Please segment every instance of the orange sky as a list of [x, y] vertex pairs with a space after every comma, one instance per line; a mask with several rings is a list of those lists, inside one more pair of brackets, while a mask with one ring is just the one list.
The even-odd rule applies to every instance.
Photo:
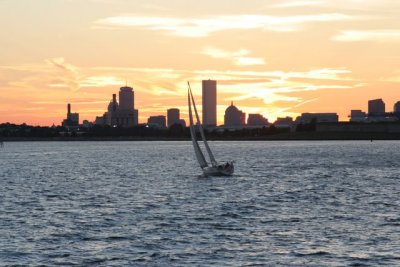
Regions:
[[26, 123], [36, 125], [59, 125], [66, 114], [66, 104], [71, 102], [73, 112], [79, 112], [81, 120], [93, 121], [95, 117], [104, 113], [112, 94], [127, 82], [135, 91], [135, 105], [139, 110], [140, 122], [146, 122], [149, 115], [166, 115], [167, 108], [178, 107], [186, 120], [186, 81], [190, 80], [199, 106], [201, 102], [201, 79], [218, 79], [218, 122], [222, 125], [224, 111], [232, 100], [238, 108], [247, 113], [261, 113], [271, 121], [280, 116], [296, 116], [303, 112], [337, 112], [342, 120], [346, 120], [351, 109], [367, 109], [367, 100], [383, 97], [388, 111], [392, 111], [394, 103], [400, 100], [400, 19], [398, 15], [400, 1], [394, 0], [267, 0], [240, 1], [236, 0], [201, 1], [185, 0], [56, 0], [1, 0], [0, 8], [0, 122]]

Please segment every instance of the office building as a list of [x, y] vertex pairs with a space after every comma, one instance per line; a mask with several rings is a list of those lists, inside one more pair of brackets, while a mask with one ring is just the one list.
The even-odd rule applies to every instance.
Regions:
[[119, 97], [119, 106], [120, 110], [133, 110], [134, 108], [134, 95], [133, 88], [126, 86], [120, 88]]
[[250, 126], [267, 126], [269, 123], [267, 118], [265, 118], [260, 114], [249, 114], [247, 121], [247, 125]]
[[112, 100], [109, 103], [107, 112], [103, 116], [104, 120], [103, 120], [105, 124], [112, 126], [131, 127], [138, 125], [138, 110], [134, 108], [134, 93], [132, 88], [126, 86], [120, 88], [119, 97], [119, 104], [116, 99], [116, 94], [113, 94]]
[[150, 126], [160, 128], [166, 128], [166, 117], [162, 115], [158, 115], [160, 116], [150, 116], [148, 119], [148, 126]]
[[361, 110], [351, 110], [350, 121], [353, 122], [362, 122], [366, 120], [367, 114]]
[[393, 112], [396, 114], [400, 114], [400, 101], [399, 101], [394, 104], [394, 108]]
[[385, 104], [382, 99], [376, 99], [372, 100], [369, 100], [368, 103], [368, 116], [384, 116], [385, 114]]
[[213, 80], [203, 80], [202, 83], [202, 122], [205, 127], [210, 126], [216, 126], [217, 124], [217, 81]]
[[230, 106], [226, 109], [224, 117], [224, 126], [227, 127], [231, 127], [244, 126], [245, 124], [245, 120], [246, 114], [244, 113], [235, 106], [233, 105], [233, 101]]
[[68, 104], [67, 107], [67, 118], [63, 120], [62, 125], [62, 126], [69, 127], [75, 127], [79, 126], [79, 113], [72, 113], [71, 110], [71, 104]]
[[298, 124], [302, 123], [303, 124], [307, 124], [312, 122], [319, 123], [334, 122], [338, 122], [338, 117], [337, 113], [302, 113], [301, 116], [297, 117], [296, 119], [296, 123]]
[[278, 117], [274, 123], [275, 126], [280, 127], [291, 127], [293, 123], [293, 118], [288, 116], [286, 117]]
[[179, 124], [180, 120], [180, 110], [176, 108], [172, 108], [167, 110], [167, 116], [168, 128], [175, 124]]

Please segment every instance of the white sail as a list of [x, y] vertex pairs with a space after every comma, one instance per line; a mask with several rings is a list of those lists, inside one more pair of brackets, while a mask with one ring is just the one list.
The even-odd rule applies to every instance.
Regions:
[[188, 101], [189, 111], [190, 129], [191, 137], [195, 153], [197, 159], [199, 163], [201, 168], [204, 168], [208, 166], [208, 165], [202, 152], [198, 143], [197, 144], [196, 136], [196, 132], [194, 126], [192, 113], [191, 102], [191, 98], [190, 96], [191, 92], [188, 88]]
[[216, 166], [218, 165], [211, 150], [205, 137], [204, 130], [200, 122], [199, 116], [197, 110], [195, 103], [195, 102], [190, 85], [189, 81], [188, 83], [189, 91], [190, 93], [191, 101], [193, 104], [194, 109], [197, 121], [202, 139], [204, 143], [205, 147], [210, 159], [212, 166]]

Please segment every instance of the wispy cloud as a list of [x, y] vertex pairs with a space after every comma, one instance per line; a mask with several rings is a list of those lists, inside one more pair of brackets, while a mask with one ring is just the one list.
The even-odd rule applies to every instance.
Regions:
[[400, 83], [400, 70], [395, 70], [397, 71], [394, 71], [392, 75], [388, 77], [384, 77], [379, 80], [383, 82]]
[[[218, 79], [218, 88], [221, 104], [228, 104], [231, 100], [240, 101], [239, 105], [254, 102], [259, 103], [255, 106], [261, 113], [277, 111], [279, 109], [293, 107], [306, 101], [318, 91], [333, 89], [338, 90], [344, 90], [356, 87], [359, 81], [354, 81], [351, 77], [352, 72], [345, 68], [323, 68], [297, 72], [273, 71], [252, 71], [204, 69], [198, 70], [151, 68], [98, 67], [84, 68], [67, 63], [63, 59], [56, 60], [52, 59], [38, 65], [0, 66], [1, 69], [15, 73], [21, 77], [18, 84], [7, 85], [8, 91], [23, 85], [25, 93], [29, 89], [32, 96], [29, 104], [34, 108], [39, 105], [52, 106], [59, 108], [62, 114], [65, 102], [70, 101], [75, 104], [97, 107], [101, 110], [105, 110], [108, 98], [126, 82], [118, 77], [137, 77], [131, 81], [135, 91], [139, 96], [137, 102], [142, 114], [141, 120], [156, 110], [164, 111], [172, 102], [185, 107], [186, 81], [192, 81], [192, 87], [197, 95], [202, 91], [200, 81], [209, 78]], [[80, 91], [69, 91], [69, 80], [60, 79], [60, 72], [66, 76], [71, 75]], [[231, 55], [239, 57], [249, 53], [240, 50], [235, 52], [226, 52], [221, 50], [219, 57], [224, 58]], [[42, 95], [52, 95], [51, 101]], [[102, 90], [92, 90], [95, 88], [105, 88]], [[289, 114], [285, 111], [278, 114]], [[256, 109], [243, 110], [247, 112]], [[54, 88], [61, 88], [55, 91]], [[155, 103], [159, 103], [158, 107]]]
[[339, 34], [333, 37], [333, 40], [337, 41], [346, 42], [370, 41], [382, 42], [399, 41], [400, 41], [400, 30], [368, 30], [370, 31], [362, 30], [364, 31], [358, 30], [345, 30], [347, 31], [343, 31]]
[[251, 53], [250, 51], [245, 49], [241, 49], [237, 51], [233, 51], [233, 52], [220, 49], [212, 47], [207, 47], [203, 49], [201, 53], [210, 57], [215, 58], [231, 60], [234, 64], [235, 65], [241, 66], [260, 65], [265, 65], [265, 61], [263, 58], [255, 57], [250, 57], [246, 56]]
[[58, 70], [60, 74], [58, 78], [64, 85], [74, 91], [76, 91], [80, 89], [79, 77], [78, 68], [72, 65], [65, 62], [64, 58], [60, 57], [61, 58], [54, 58], [46, 60], [47, 61], [45, 62], [54, 67]]
[[120, 27], [132, 27], [149, 30], [158, 31], [162, 31], [172, 35], [190, 37], [204, 37], [216, 32], [228, 30], [247, 30], [258, 29], [272, 31], [289, 32], [301, 29], [301, 26], [307, 23], [318, 22], [343, 21], [357, 19], [349, 15], [338, 13], [323, 13], [321, 14], [287, 16], [248, 15], [226, 16], [220, 16], [204, 18], [185, 18], [159, 17], [129, 16], [117, 16], [100, 19], [94, 22], [97, 25]]
[[273, 7], [280, 8], [286, 8], [303, 7], [319, 5], [323, 4], [325, 2], [319, 1], [289, 1], [285, 2], [273, 5]]

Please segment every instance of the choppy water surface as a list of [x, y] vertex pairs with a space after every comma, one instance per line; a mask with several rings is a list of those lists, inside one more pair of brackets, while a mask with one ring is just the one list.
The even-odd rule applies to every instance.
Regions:
[[210, 142], [218, 160], [236, 160], [236, 175], [229, 178], [202, 178], [190, 142], [33, 142], [7, 143], [0, 151], [0, 265], [68, 265], [193, 266], [296, 265], [319, 266], [389, 266], [400, 265], [400, 227], [399, 160], [400, 142]]

